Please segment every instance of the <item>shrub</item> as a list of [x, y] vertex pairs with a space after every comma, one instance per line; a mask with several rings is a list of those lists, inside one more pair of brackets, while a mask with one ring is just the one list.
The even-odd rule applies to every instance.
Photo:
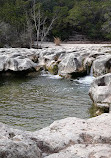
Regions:
[[61, 42], [60, 38], [58, 37], [54, 37], [54, 41], [55, 45], [60, 46]]

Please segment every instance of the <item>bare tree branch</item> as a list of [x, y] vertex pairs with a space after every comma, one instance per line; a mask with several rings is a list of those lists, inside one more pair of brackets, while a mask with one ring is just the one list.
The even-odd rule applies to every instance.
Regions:
[[52, 26], [54, 22], [57, 18], [57, 14], [54, 15], [49, 25], [47, 23], [47, 19], [48, 19], [46, 15], [45, 17], [43, 16], [42, 15], [40, 4], [39, 5], [36, 11], [36, 7], [35, 0], [34, 1], [32, 11], [32, 19], [33, 19], [36, 32], [36, 36], [37, 48], [39, 45], [39, 39], [41, 44], [42, 44], [42, 43], [47, 35], [48, 35], [49, 32], [52, 28]]

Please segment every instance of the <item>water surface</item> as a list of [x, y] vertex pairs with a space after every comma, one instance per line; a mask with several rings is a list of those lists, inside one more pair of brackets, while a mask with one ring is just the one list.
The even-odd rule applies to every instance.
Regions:
[[76, 80], [71, 80], [73, 81], [63, 79], [58, 76], [54, 76], [47, 74], [42, 74], [38, 75], [37, 73], [34, 73], [26, 77], [9, 77], [1, 78], [0, 81], [0, 122], [2, 122], [13, 126], [16, 128], [33, 131], [36, 130], [40, 129], [49, 125], [55, 120], [62, 119], [68, 117], [73, 117], [86, 118], [90, 117], [89, 111], [89, 107], [90, 109], [92, 103], [88, 95], [88, 92], [90, 85], [88, 81], [84, 83], [84, 79]]

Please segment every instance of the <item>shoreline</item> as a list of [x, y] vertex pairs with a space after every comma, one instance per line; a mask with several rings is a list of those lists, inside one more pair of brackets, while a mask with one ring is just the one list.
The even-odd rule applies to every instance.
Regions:
[[73, 48], [78, 46], [83, 47], [84, 47], [99, 46], [97, 47], [102, 46], [109, 46], [110, 47], [111, 46], [111, 42], [109, 43], [81, 43], [77, 42], [79, 43], [75, 42], [74, 43], [72, 42], [61, 42], [61, 44], [59, 45], [55, 45], [55, 43], [53, 42], [43, 42], [41, 46], [43, 47], [41, 48], [56, 48], [54, 49], [59, 48], [72, 48], [73, 46]]
[[[0, 122], [0, 147], [0, 158], [13, 158], [17, 157], [34, 158], [70, 158], [74, 157], [85, 158], [100, 158], [104, 157], [111, 158], [111, 112], [92, 118], [88, 119], [82, 119], [74, 117], [70, 117], [56, 121], [49, 126], [38, 131], [32, 132], [24, 131], [15, 129]], [[1, 59], [2, 62], [4, 58], [9, 59], [10, 63], [4, 60], [4, 64], [2, 68], [7, 65], [6, 69], [16, 70], [15, 64], [15, 60], [21, 71], [21, 66], [23, 66], [23, 72], [25, 68], [30, 68], [35, 67], [35, 65], [32, 61], [38, 62], [39, 67], [44, 65], [47, 69], [55, 71], [55, 65], [57, 65], [60, 74], [64, 75], [68, 74], [77, 73], [76, 69], [77, 70], [81, 72], [86, 71], [87, 65], [91, 69], [92, 64], [94, 64], [95, 75], [99, 76], [103, 73], [104, 74], [105, 70], [110, 70], [105, 63], [110, 62], [111, 56], [111, 44], [61, 44], [61, 46], [57, 46], [53, 43], [43, 43], [47, 46], [51, 46], [47, 49], [43, 48], [43, 52], [38, 49], [26, 49], [24, 48], [20, 50], [19, 49], [10, 48], [10, 51], [4, 48], [1, 51], [1, 55], [6, 57]], [[110, 93], [110, 83], [111, 73], [104, 76], [98, 78], [100, 79], [95, 81], [93, 88], [94, 91], [92, 95], [95, 94], [96, 99], [98, 99], [97, 95], [100, 95], [100, 100], [102, 97], [100, 92], [106, 92], [106, 85]], [[107, 101], [111, 102], [110, 97], [106, 98], [107, 94], [103, 93], [103, 95]], [[29, 64], [29, 60], [31, 65], [27, 66], [25, 60]], [[98, 67], [99, 62], [103, 64]], [[33, 56], [35, 52], [35, 56]], [[24, 60], [24, 66], [23, 64]]]

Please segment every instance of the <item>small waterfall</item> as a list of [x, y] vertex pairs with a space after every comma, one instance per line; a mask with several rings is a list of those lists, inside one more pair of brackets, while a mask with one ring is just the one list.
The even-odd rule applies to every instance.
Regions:
[[93, 67], [91, 66], [90, 70], [90, 74], [86, 76], [79, 79], [78, 82], [82, 84], [86, 84], [90, 85], [93, 81], [95, 77], [93, 75]]
[[58, 75], [53, 75], [48, 72], [49, 71], [42, 70], [41, 72], [41, 76], [42, 76], [52, 79], [62, 79], [62, 77]]
[[88, 75], [93, 77], [93, 66], [91, 66], [90, 71], [90, 75]]

